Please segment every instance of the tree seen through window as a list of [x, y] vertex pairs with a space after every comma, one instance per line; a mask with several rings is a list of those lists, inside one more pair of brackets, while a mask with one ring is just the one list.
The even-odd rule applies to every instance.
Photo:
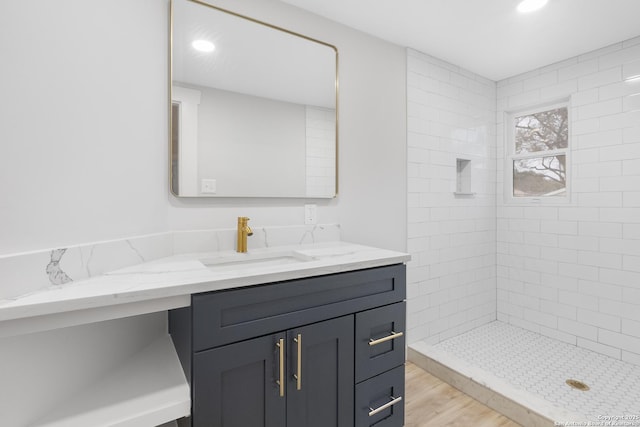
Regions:
[[539, 197], [566, 196], [566, 152], [568, 148], [568, 135], [569, 131], [568, 120], [568, 108], [564, 106], [558, 108], [514, 117], [514, 153], [512, 157], [513, 165], [513, 197]]

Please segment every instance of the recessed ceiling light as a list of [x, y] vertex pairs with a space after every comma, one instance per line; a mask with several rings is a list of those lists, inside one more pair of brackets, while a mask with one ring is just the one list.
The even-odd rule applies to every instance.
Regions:
[[534, 11], [539, 9], [545, 6], [548, 0], [523, 0], [517, 5], [517, 10], [522, 13], [526, 13]]
[[201, 40], [194, 40], [192, 43], [192, 47], [197, 50], [203, 52], [211, 52], [215, 50], [215, 45], [209, 41], [200, 39]]

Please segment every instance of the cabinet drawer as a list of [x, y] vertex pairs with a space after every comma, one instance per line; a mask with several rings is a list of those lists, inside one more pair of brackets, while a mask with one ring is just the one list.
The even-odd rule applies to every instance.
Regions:
[[402, 427], [404, 423], [404, 364], [361, 383], [356, 386], [356, 407], [355, 422], [356, 427]]
[[356, 312], [404, 300], [406, 294], [405, 265], [400, 264], [381, 267], [286, 281], [265, 285], [194, 295], [192, 298], [193, 346], [195, 352], [229, 343], [263, 335], [278, 331]]
[[356, 314], [355, 346], [356, 382], [360, 382], [405, 363], [405, 333], [406, 303], [400, 302], [362, 312]]

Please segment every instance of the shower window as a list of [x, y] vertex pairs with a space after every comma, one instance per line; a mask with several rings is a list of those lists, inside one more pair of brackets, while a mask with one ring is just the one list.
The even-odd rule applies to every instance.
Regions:
[[508, 132], [507, 163], [506, 167], [509, 198], [515, 201], [536, 201], [559, 202], [568, 201], [568, 190], [569, 186], [568, 177], [569, 137], [569, 113], [567, 103], [546, 106], [548, 107], [510, 114], [507, 121], [509, 127]]

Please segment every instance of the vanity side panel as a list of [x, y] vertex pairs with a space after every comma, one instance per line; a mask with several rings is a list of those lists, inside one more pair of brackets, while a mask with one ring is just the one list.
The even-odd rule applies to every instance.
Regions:
[[[192, 380], [192, 363], [193, 359], [192, 338], [192, 308], [190, 306], [168, 311], [168, 329], [174, 345], [177, 354], [180, 361], [191, 391], [191, 414], [193, 414], [193, 404], [194, 398]], [[177, 420], [178, 427], [192, 427], [192, 417], [185, 417]]]
[[169, 332], [173, 341], [175, 349], [183, 368], [185, 375], [190, 386], [192, 381], [191, 372], [193, 348], [192, 347], [192, 311], [191, 307], [186, 307], [175, 309], [168, 311], [168, 324]]

